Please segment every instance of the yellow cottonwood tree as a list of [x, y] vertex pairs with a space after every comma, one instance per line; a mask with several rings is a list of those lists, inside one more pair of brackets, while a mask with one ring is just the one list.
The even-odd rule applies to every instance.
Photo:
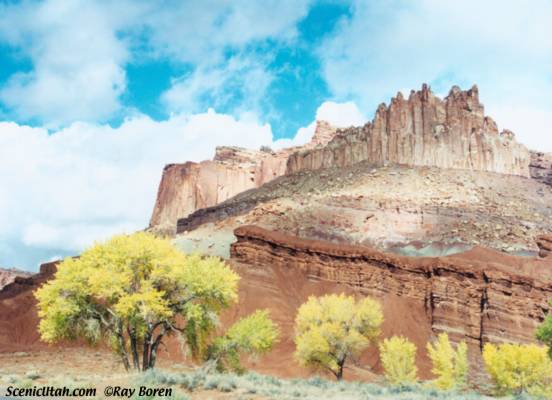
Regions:
[[40, 321], [39, 329], [42, 339], [48, 342], [84, 337], [93, 342], [107, 339], [120, 357], [126, 369], [130, 368], [130, 358], [134, 368], [145, 370], [154, 367], [159, 347], [166, 336], [175, 333], [183, 337], [194, 355], [199, 355], [207, 346], [207, 338], [215, 326], [218, 314], [237, 299], [237, 284], [239, 277], [218, 258], [211, 257], [203, 258], [197, 255], [188, 256], [180, 252], [168, 241], [144, 232], [134, 234], [116, 236], [104, 243], [98, 244], [83, 252], [79, 258], [68, 258], [59, 264], [55, 277], [36, 291]]
[[431, 372], [438, 377], [432, 383], [438, 388], [443, 390], [462, 389], [466, 386], [467, 382], [468, 367], [467, 346], [465, 342], [460, 342], [454, 349], [446, 333], [439, 334], [436, 342], [432, 344], [428, 342], [427, 346], [428, 354], [432, 363], [432, 368]]
[[269, 318], [267, 310], [259, 310], [248, 316], [241, 319], [230, 327], [225, 334], [215, 339], [209, 346], [205, 356], [207, 367], [214, 366], [217, 371], [222, 372], [230, 370], [240, 373], [244, 371], [240, 359], [240, 353], [248, 354], [251, 356], [258, 356], [270, 351], [278, 339], [279, 335], [279, 330], [275, 323]]
[[417, 378], [417, 368], [415, 363], [416, 351], [416, 345], [403, 337], [394, 336], [389, 339], [385, 339], [379, 346], [380, 352], [380, 357], [384, 370], [385, 377], [390, 384], [395, 386], [399, 386], [416, 383]]
[[483, 358], [486, 369], [495, 385], [496, 393], [500, 395], [527, 393], [548, 398], [552, 398], [552, 362], [548, 356], [548, 350], [546, 347], [533, 344], [524, 345], [520, 344], [502, 344], [498, 345], [490, 344], [485, 344], [483, 351]]
[[333, 294], [320, 297], [310, 297], [307, 302], [299, 308], [295, 323], [296, 334], [295, 339], [296, 347], [295, 358], [303, 365], [323, 369], [328, 371], [335, 375], [338, 380], [343, 379], [343, 369], [346, 361], [359, 355], [380, 333], [380, 326], [383, 321], [383, 315], [379, 303], [372, 299], [366, 298], [356, 301], [352, 296], [338, 295]]

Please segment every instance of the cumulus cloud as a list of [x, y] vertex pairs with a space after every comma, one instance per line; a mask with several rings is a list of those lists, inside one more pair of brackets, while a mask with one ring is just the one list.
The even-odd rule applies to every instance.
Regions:
[[519, 140], [530, 146], [552, 151], [552, 143], [550, 132], [548, 121], [552, 118], [552, 100], [544, 94], [552, 91], [552, 82], [548, 77], [552, 60], [552, 25], [548, 22], [552, 11], [552, 3], [545, 1], [535, 1], [529, 8], [525, 2], [480, 1], [445, 2], [437, 0], [422, 0], [414, 4], [402, 1], [380, 2], [358, 1], [354, 3], [352, 18], [342, 21], [336, 32], [321, 45], [319, 52], [323, 65], [323, 74], [332, 92], [339, 98], [353, 99], [364, 110], [374, 110], [378, 103], [386, 101], [401, 88], [419, 88], [423, 82], [430, 83], [436, 93], [447, 93], [452, 84], [459, 84], [467, 88], [476, 82], [480, 89], [481, 99], [487, 107], [487, 113], [495, 118], [501, 128], [515, 128]]
[[[118, 129], [107, 125], [79, 122], [53, 132], [9, 122], [0, 122], [0, 179], [2, 186], [0, 197], [0, 264], [35, 269], [38, 263], [60, 254], [64, 255], [75, 254], [92, 243], [117, 233], [130, 232], [146, 227], [153, 208], [158, 185], [164, 164], [188, 161], [199, 161], [212, 158], [216, 145], [241, 146], [256, 149], [263, 145], [278, 147], [308, 142], [314, 131], [314, 122], [298, 131], [295, 141], [274, 142], [270, 125], [259, 123], [253, 114], [244, 114], [239, 118], [210, 111], [192, 115], [176, 114], [165, 121], [155, 121], [146, 116], [141, 115], [128, 119]], [[346, 126], [363, 122], [362, 116], [353, 103], [340, 104], [330, 102], [320, 105], [316, 116], [339, 126]]]
[[[272, 54], [249, 50], [252, 44], [268, 39], [282, 43], [289, 43], [297, 37], [296, 23], [307, 14], [310, 0], [294, 0], [259, 2], [241, 0], [231, 2], [209, 1], [195, 3], [193, 7], [182, 5], [173, 9], [161, 9], [146, 17], [145, 24], [150, 28], [151, 36], [149, 40], [152, 51], [158, 55], [167, 56], [175, 60], [193, 65], [193, 72], [173, 78], [171, 86], [160, 98], [170, 112], [205, 110], [206, 105], [236, 113], [246, 110], [260, 110], [267, 88], [275, 77], [269, 66], [272, 60]], [[182, 38], [194, 38], [191, 40], [174, 40], [175, 37]]]
[[338, 127], [359, 126], [364, 125], [367, 121], [367, 119], [354, 102], [337, 103], [332, 101], [326, 101], [319, 107], [316, 113], [316, 119], [329, 122], [333, 126]]
[[[40, 121], [51, 127], [65, 126], [75, 121], [106, 121], [124, 111], [120, 96], [125, 93], [127, 82], [125, 67], [130, 61], [159, 58], [193, 68], [192, 76], [174, 77], [174, 87], [163, 96], [171, 111], [205, 111], [205, 96], [211, 99], [221, 95], [229, 96], [234, 93], [227, 87], [223, 90], [221, 86], [245, 87], [236, 100], [244, 103], [239, 110], [248, 107], [261, 97], [270, 79], [267, 58], [264, 63], [258, 54], [249, 54], [247, 48], [251, 43], [269, 38], [280, 41], [292, 40], [296, 34], [295, 25], [308, 11], [309, 0], [260, 2], [215, 0], [196, 2], [173, 2], [169, 8], [164, 1], [139, 1], [122, 0], [115, 2], [80, 0], [48, 0], [43, 2], [25, 1], [0, 5], [0, 41], [6, 43], [31, 62], [32, 70], [14, 73], [0, 91], [0, 100], [19, 121]], [[228, 52], [235, 55], [227, 60]]]
[[209, 0], [198, 2], [174, 2], [171, 7], [153, 7], [143, 18], [142, 22], [148, 27], [150, 34], [150, 51], [184, 62], [195, 64], [217, 64], [224, 61], [224, 51], [242, 49], [252, 42], [270, 38], [282, 41], [290, 40], [297, 36], [296, 24], [308, 11], [311, 0], [269, 0], [261, 2], [254, 2], [247, 0], [238, 0], [230, 2], [222, 0]]
[[[10, 108], [17, 119], [45, 121], [49, 126], [58, 126], [78, 119], [85, 120], [107, 119], [121, 107], [119, 97], [126, 88], [125, 72], [122, 66], [128, 59], [129, 55], [126, 47], [116, 35], [116, 31], [129, 21], [114, 7], [101, 7], [97, 2], [53, 0], [42, 3], [28, 2], [0, 6], [0, 40], [19, 50], [23, 56], [29, 58], [33, 66], [32, 70], [14, 74], [0, 91], [0, 101]], [[118, 18], [110, 18], [115, 13]]]
[[161, 101], [169, 112], [199, 112], [207, 106], [231, 111], [238, 114], [250, 110], [256, 110], [264, 97], [267, 89], [274, 77], [267, 69], [267, 61], [260, 57], [254, 58], [241, 55], [230, 58], [222, 64], [212, 65], [200, 65], [190, 74], [173, 80], [171, 87], [161, 95]]
[[316, 121], [326, 121], [335, 127], [342, 128], [352, 126], [363, 126], [368, 120], [358, 108], [355, 103], [351, 102], [339, 103], [331, 101], [326, 101], [319, 106], [316, 113], [315, 120], [305, 127], [300, 128], [293, 138], [280, 139], [276, 141], [273, 146], [277, 149], [288, 147], [304, 145], [310, 141], [315, 131], [316, 125]]
[[197, 161], [212, 157], [216, 145], [237, 145], [255, 148], [272, 143], [271, 126], [260, 124], [248, 117], [240, 119], [210, 111], [189, 116], [176, 115], [166, 121], [156, 122], [145, 116], [129, 119], [118, 128], [88, 123], [75, 123], [64, 129], [51, 133], [42, 128], [32, 128], [12, 123], [0, 123], [0, 180], [3, 184], [0, 199], [0, 240], [6, 245], [0, 249], [0, 262], [12, 264], [20, 259], [6, 247], [17, 248], [26, 247], [26, 251], [37, 251], [43, 257], [45, 248], [55, 254], [76, 252], [95, 240], [104, 238], [118, 232], [127, 232], [144, 228], [150, 217], [163, 166], [169, 162]]

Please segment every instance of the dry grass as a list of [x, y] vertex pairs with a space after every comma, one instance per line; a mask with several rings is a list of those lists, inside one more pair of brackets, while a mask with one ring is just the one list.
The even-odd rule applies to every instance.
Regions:
[[335, 382], [316, 377], [308, 379], [283, 379], [252, 373], [239, 376], [231, 374], [212, 374], [208, 375], [180, 364], [174, 364], [167, 360], [162, 363], [159, 369], [142, 374], [125, 372], [113, 355], [102, 351], [84, 351], [80, 349], [64, 349], [64, 351], [27, 353], [0, 354], [0, 395], [5, 394], [5, 388], [10, 385], [24, 387], [51, 385], [58, 387], [65, 386], [72, 388], [83, 387], [95, 387], [99, 396], [106, 386], [140, 387], [138, 386], [173, 388], [173, 394], [172, 399], [221, 400], [225, 399], [256, 400], [272, 399], [283, 400], [301, 399], [308, 400], [363, 400], [367, 399], [382, 400], [423, 400], [427, 399], [478, 400], [489, 398], [473, 393], [447, 393], [428, 388], [421, 384], [412, 387], [394, 388], [375, 384], [358, 382]]

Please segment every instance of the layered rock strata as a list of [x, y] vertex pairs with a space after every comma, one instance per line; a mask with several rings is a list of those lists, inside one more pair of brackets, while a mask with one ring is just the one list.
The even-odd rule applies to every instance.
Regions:
[[[196, 210], [216, 205], [225, 200], [249, 189], [256, 188], [273, 179], [284, 174], [286, 170], [287, 160], [290, 155], [302, 148], [294, 147], [275, 152], [268, 149], [263, 149], [259, 151], [233, 147], [217, 147], [214, 159], [198, 163], [192, 162], [181, 164], [170, 164], [165, 167], [159, 187], [155, 206], [150, 222], [150, 227], [159, 232], [171, 234], [175, 232], [177, 219], [187, 216]], [[318, 121], [313, 138], [304, 148], [312, 148], [326, 144], [337, 130], [324, 121]]]
[[406, 100], [400, 92], [391, 101], [390, 105], [380, 104], [373, 120], [362, 127], [340, 130], [332, 140], [324, 147], [297, 152], [289, 158], [286, 173], [323, 168], [348, 166], [365, 160], [375, 163], [393, 163], [486, 171], [530, 177], [529, 167], [530, 159], [529, 151], [522, 145], [516, 142], [511, 131], [505, 130], [499, 133], [496, 123], [489, 117], [484, 115], [484, 107], [479, 101], [478, 89], [475, 85], [469, 91], [462, 91], [455, 85], [443, 101], [431, 92], [428, 86], [424, 84], [421, 91], [412, 91]]
[[530, 168], [531, 177], [545, 184], [552, 185], [552, 153], [545, 153], [541, 152], [531, 151]]
[[[387, 334], [396, 334], [401, 328], [402, 321], [408, 321], [415, 310], [424, 310], [417, 318], [417, 325], [412, 329], [421, 331], [428, 330], [434, 333], [447, 332], [454, 341], [467, 340], [472, 360], [479, 363], [481, 347], [487, 342], [534, 342], [534, 329], [544, 318], [549, 309], [548, 301], [552, 296], [552, 262], [540, 259], [510, 256], [480, 247], [467, 252], [451, 256], [431, 258], [417, 258], [387, 254], [362, 246], [348, 245], [302, 239], [252, 226], [244, 226], [235, 230], [237, 241], [231, 246], [231, 260], [239, 265], [258, 270], [271, 266], [284, 272], [292, 270], [331, 288], [335, 285], [347, 286], [355, 293], [372, 296], [381, 300], [384, 305], [394, 298], [398, 298], [392, 312], [385, 315], [386, 321], [394, 326]], [[417, 343], [419, 348], [423, 348], [426, 343]]]

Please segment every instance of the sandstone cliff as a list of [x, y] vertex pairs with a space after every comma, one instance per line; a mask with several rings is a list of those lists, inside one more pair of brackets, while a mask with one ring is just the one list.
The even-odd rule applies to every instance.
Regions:
[[[182, 164], [170, 164], [165, 167], [159, 187], [156, 202], [150, 222], [150, 227], [159, 232], [171, 234], [175, 232], [177, 219], [187, 216], [196, 210], [212, 206], [249, 189], [256, 188], [273, 179], [284, 174], [286, 169], [287, 159], [293, 152], [298, 151], [300, 147], [290, 148], [275, 152], [268, 150], [250, 150], [232, 147], [217, 147], [214, 159], [198, 163], [190, 162]], [[313, 138], [304, 148], [312, 148], [326, 144], [337, 130], [324, 121], [318, 121]]]
[[406, 100], [400, 92], [392, 99], [389, 105], [380, 104], [373, 120], [362, 127], [336, 129], [322, 123], [317, 126], [316, 134], [311, 143], [301, 148], [292, 148], [275, 153], [232, 148], [219, 148], [213, 161], [169, 165], [165, 168], [150, 226], [158, 230], [174, 233], [177, 219], [186, 217], [197, 209], [213, 206], [239, 193], [259, 186], [281, 175], [334, 167], [344, 168], [364, 161], [372, 165], [397, 164], [483, 171], [527, 177], [533, 177], [541, 182], [552, 183], [552, 156], [528, 151], [526, 147], [516, 142], [513, 133], [507, 130], [499, 132], [496, 124], [490, 117], [485, 116], [476, 85], [465, 92], [454, 86], [444, 100], [435, 96], [426, 84], [420, 91], [412, 91]]
[[[480, 350], [485, 342], [534, 342], [534, 330], [549, 310], [548, 300], [552, 297], [552, 262], [535, 258], [510, 256], [483, 248], [478, 248], [453, 256], [430, 258], [419, 258], [391, 255], [365, 247], [302, 239], [252, 226], [243, 226], [234, 231], [237, 238], [231, 249], [232, 261], [246, 269], [263, 271], [268, 268], [275, 268], [285, 275], [289, 271], [304, 275], [308, 281], [314, 281], [334, 293], [337, 286], [347, 286], [352, 293], [373, 296], [382, 302], [386, 315], [385, 335], [406, 333], [422, 350], [431, 336], [439, 332], [447, 332], [453, 340], [466, 340], [469, 346], [470, 356], [475, 363], [480, 362]], [[284, 325], [292, 324], [293, 312], [289, 319]], [[295, 288], [302, 284], [288, 282]], [[424, 366], [428, 360], [419, 360]]]
[[476, 86], [467, 91], [461, 91], [457, 86], [453, 87], [446, 98], [442, 100], [433, 94], [425, 83], [420, 91], [412, 91], [406, 100], [400, 92], [392, 99], [390, 105], [380, 104], [373, 120], [362, 127], [339, 130], [335, 137], [324, 147], [297, 152], [289, 158], [286, 173], [292, 173], [303, 170], [352, 165], [365, 160], [375, 163], [393, 163], [486, 171], [530, 177], [529, 168], [530, 157], [528, 149], [516, 142], [511, 131], [505, 130], [499, 133], [496, 123], [489, 117], [484, 115], [484, 107], [479, 101], [478, 90]]

